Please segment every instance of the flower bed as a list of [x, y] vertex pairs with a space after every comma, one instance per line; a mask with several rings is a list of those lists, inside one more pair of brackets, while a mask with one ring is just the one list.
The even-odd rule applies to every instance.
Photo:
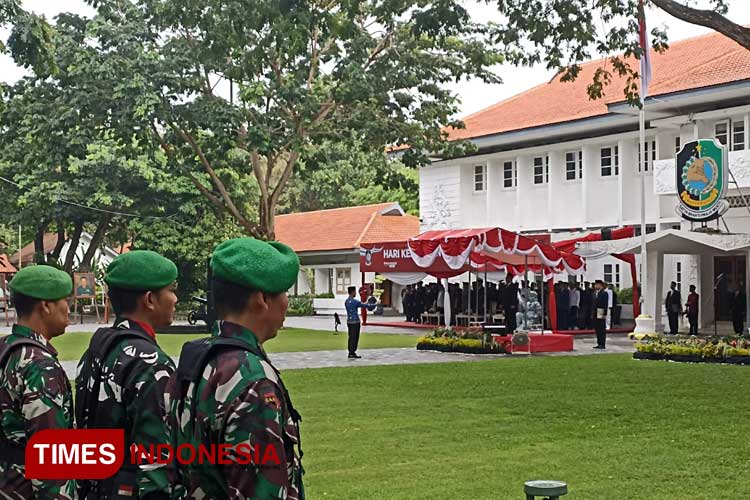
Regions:
[[644, 339], [636, 344], [636, 351], [633, 356], [635, 359], [650, 360], [662, 360], [699, 363], [699, 362], [750, 365], [750, 337], [742, 336], [701, 338], [694, 336], [679, 336], [673, 337], [657, 336]]
[[461, 330], [452, 330], [441, 328], [433, 331], [430, 335], [421, 337], [418, 341], [416, 346], [417, 350], [429, 350], [443, 352], [451, 352], [471, 354], [502, 354], [506, 352], [504, 348], [493, 343], [489, 338], [484, 336], [484, 332], [479, 328], [472, 328]]

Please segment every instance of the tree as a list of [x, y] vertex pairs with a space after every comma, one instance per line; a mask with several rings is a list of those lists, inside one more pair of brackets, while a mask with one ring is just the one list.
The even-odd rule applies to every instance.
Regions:
[[[588, 0], [497, 0], [496, 4], [506, 21], [493, 27], [495, 38], [503, 47], [503, 53], [507, 61], [521, 65], [544, 63], [547, 68], [558, 70], [563, 81], [573, 80], [578, 76], [581, 63], [598, 54], [606, 56], [610, 64], [598, 68], [587, 90], [592, 100], [602, 97], [614, 74], [626, 77], [626, 85], [622, 92], [632, 104], [639, 104], [638, 84], [639, 70], [636, 60], [642, 56], [638, 35], [639, 0], [599, 0], [593, 3]], [[681, 20], [716, 30], [750, 50], [750, 28], [739, 25], [724, 17], [727, 11], [726, 0], [703, 0], [703, 5], [711, 9], [696, 8], [674, 0], [645, 0]], [[659, 52], [668, 49], [666, 32], [657, 26], [651, 30], [653, 48]]]
[[[425, 151], [448, 151], [454, 155], [464, 150], [466, 144], [446, 142], [443, 127], [457, 111], [457, 99], [444, 85], [466, 76], [493, 82], [499, 81], [490, 68], [501, 60], [488, 44], [486, 27], [472, 22], [460, 1], [442, 0], [421, 2], [380, 0], [348, 1], [209, 0], [204, 2], [137, 0], [133, 2], [99, 1], [99, 21], [109, 33], [139, 22], [145, 12], [148, 29], [130, 32], [127, 44], [140, 38], [144, 50], [132, 67], [150, 86], [150, 92], [141, 93], [139, 107], [148, 110], [152, 132], [170, 158], [214, 206], [231, 215], [251, 236], [274, 238], [274, 215], [296, 167], [310, 149], [351, 130], [372, 151], [383, 151], [388, 145], [408, 144], [415, 146], [403, 156], [409, 166], [427, 161]], [[232, 180], [257, 186], [256, 219], [237, 202]], [[236, 91], [230, 98], [222, 97], [216, 88], [220, 81], [231, 81]], [[117, 58], [120, 46], [102, 46]]]
[[0, 27], [11, 26], [11, 32], [6, 43], [0, 39], [0, 53], [8, 50], [16, 63], [24, 67], [34, 69], [37, 73], [52, 74], [56, 69], [54, 62], [54, 45], [52, 41], [53, 33], [52, 29], [43, 17], [32, 14], [22, 9], [18, 0], [0, 0]]
[[355, 141], [325, 141], [319, 146], [309, 151], [300, 163], [297, 175], [291, 179], [289, 188], [280, 203], [279, 211], [283, 213], [327, 209], [387, 202], [399, 202], [404, 210], [414, 215], [418, 214], [419, 183], [416, 169], [408, 167], [401, 162], [388, 159], [383, 151], [368, 151]]

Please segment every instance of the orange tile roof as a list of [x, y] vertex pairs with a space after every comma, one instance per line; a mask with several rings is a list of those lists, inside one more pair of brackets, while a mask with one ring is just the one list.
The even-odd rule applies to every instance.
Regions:
[[396, 202], [370, 205], [281, 215], [275, 217], [276, 239], [292, 247], [297, 252], [325, 251], [357, 249], [361, 243], [380, 241], [391, 241], [404, 239], [419, 234], [419, 219], [408, 215], [380, 215], [383, 210], [397, 207]]
[[[586, 90], [597, 68], [605, 67], [612, 71], [612, 65], [605, 58], [583, 64], [580, 73], [574, 82], [561, 82], [558, 75], [552, 80], [463, 118], [466, 128], [460, 130], [448, 129], [450, 139], [466, 139], [608, 114], [607, 105], [626, 100], [622, 91], [625, 86], [625, 79], [612, 72], [612, 80], [603, 97], [597, 100], [590, 100]], [[652, 52], [652, 79], [648, 95], [654, 96], [750, 79], [750, 51], [721, 34], [714, 33], [685, 40], [673, 42], [663, 54]], [[631, 65], [638, 69], [638, 61], [632, 58]]]
[[0, 254], [0, 273], [14, 273], [18, 271], [10, 262], [7, 254]]

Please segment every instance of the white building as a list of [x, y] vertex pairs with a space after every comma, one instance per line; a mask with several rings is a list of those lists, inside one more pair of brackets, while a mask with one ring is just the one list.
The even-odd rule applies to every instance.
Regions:
[[[362, 274], [360, 270], [360, 244], [393, 241], [403, 241], [419, 234], [419, 219], [405, 213], [398, 203], [384, 203], [372, 205], [307, 212], [276, 216], [275, 221], [277, 239], [293, 248], [300, 258], [301, 269], [297, 283], [292, 292], [298, 294], [325, 295], [329, 297], [315, 297], [314, 302], [315, 314], [332, 314], [336, 312], [345, 315], [344, 302], [348, 296], [347, 289], [350, 285], [359, 288], [362, 284]], [[381, 303], [396, 310], [401, 310], [401, 286], [386, 280], [377, 286], [383, 291]], [[375, 273], [366, 273], [365, 283], [374, 283]]]
[[[451, 131], [451, 138], [471, 140], [479, 149], [470, 157], [434, 162], [420, 170], [420, 201], [421, 229], [497, 226], [526, 233], [551, 232], [553, 241], [600, 229], [640, 224], [640, 199], [642, 175], [646, 182], [646, 218], [649, 232], [674, 228], [689, 230], [691, 225], [676, 215], [675, 155], [681, 144], [694, 139], [715, 137], [730, 148], [729, 167], [740, 186], [728, 184], [727, 196], [732, 208], [724, 216], [720, 229], [734, 233], [750, 233], [750, 210], [744, 206], [739, 190], [750, 196], [750, 51], [721, 35], [713, 34], [673, 43], [664, 54], [652, 53], [653, 79], [646, 102], [647, 120], [646, 162], [639, 162], [638, 131], [638, 109], [628, 104], [623, 97], [624, 80], [614, 75], [603, 99], [590, 101], [586, 91], [596, 69], [608, 66], [605, 60], [586, 63], [574, 83], [561, 83], [558, 78], [464, 118], [465, 129]], [[622, 288], [632, 286], [627, 266], [613, 257], [589, 261], [586, 282], [600, 277]], [[699, 279], [697, 257], [666, 256], [663, 282], [676, 281], [685, 289]], [[746, 282], [747, 256], [714, 257], [713, 270], [726, 273], [735, 284]]]

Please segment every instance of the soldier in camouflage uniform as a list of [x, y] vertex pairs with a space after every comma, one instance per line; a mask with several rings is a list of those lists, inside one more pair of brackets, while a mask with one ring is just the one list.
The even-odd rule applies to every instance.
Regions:
[[16, 309], [18, 319], [10, 335], [0, 341], [0, 499], [69, 500], [75, 498], [75, 482], [71, 480], [27, 480], [24, 476], [24, 451], [26, 443], [35, 432], [47, 429], [68, 429], [73, 427], [73, 414], [71, 390], [66, 374], [57, 359], [57, 352], [50, 343], [50, 339], [64, 333], [68, 323], [69, 312], [67, 299], [72, 292], [72, 280], [68, 274], [48, 266], [26, 267], [17, 273], [10, 283], [11, 301]]
[[[304, 500], [298, 414], [278, 373], [265, 354], [262, 343], [276, 336], [283, 324], [288, 306], [287, 291], [297, 279], [299, 259], [289, 247], [275, 242], [268, 243], [249, 238], [226, 241], [217, 247], [211, 259], [213, 295], [219, 319], [211, 338], [187, 343], [183, 348], [178, 369], [170, 380], [167, 391], [170, 408], [169, 423], [175, 447], [188, 444], [194, 449], [216, 447], [223, 444], [234, 447], [228, 464], [179, 464], [180, 482], [185, 489], [184, 496], [190, 499]], [[243, 464], [238, 450], [243, 446], [259, 452], [252, 462]]]
[[[177, 299], [173, 289], [178, 270], [173, 262], [154, 252], [146, 251], [131, 251], [117, 257], [106, 270], [105, 281], [109, 286], [109, 295], [116, 317], [113, 327], [101, 329], [94, 334], [90, 346], [79, 364], [76, 382], [76, 420], [79, 428], [123, 428], [125, 432], [125, 445], [127, 450], [134, 444], [155, 452], [158, 445], [170, 444], [165, 422], [166, 415], [165, 386], [174, 369], [174, 362], [157, 344], [155, 329], [172, 324]], [[82, 481], [78, 492], [82, 499], [119, 498], [158, 500], [171, 498], [171, 486], [168, 477], [168, 464], [156, 463], [138, 455], [138, 465], [132, 465], [130, 453], [126, 453], [125, 465], [115, 477], [104, 481]]]

